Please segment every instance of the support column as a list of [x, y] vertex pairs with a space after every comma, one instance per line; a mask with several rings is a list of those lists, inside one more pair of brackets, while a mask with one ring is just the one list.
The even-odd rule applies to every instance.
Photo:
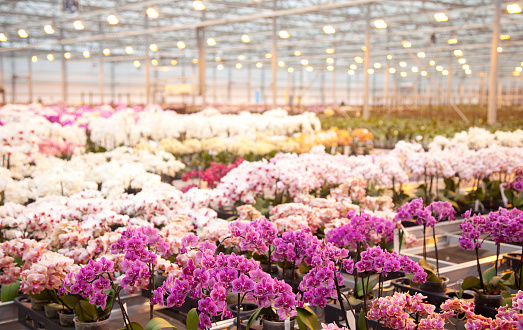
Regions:
[[251, 102], [252, 86], [251, 69], [251, 65], [249, 64], [247, 64], [247, 71], [248, 77], [247, 86], [248, 92], [247, 102], [250, 106]]
[[493, 25], [493, 30], [491, 50], [490, 77], [489, 86], [487, 120], [487, 124], [492, 124], [496, 123], [497, 119], [497, 97], [498, 71], [498, 54], [497, 50], [500, 31], [501, 2], [502, 0], [495, 0], [495, 11]]
[[216, 83], [216, 73], [217, 69], [218, 68], [214, 67], [213, 72], [213, 78], [212, 76], [213, 81], [212, 85], [213, 91], [213, 102], [215, 106], [217, 103]]
[[[147, 106], [150, 102], [150, 66], [149, 45], [149, 37], [147, 34], [145, 37], [145, 54], [144, 63], [145, 71], [144, 69], [145, 75], [145, 102]], [[145, 27], [147, 30], [149, 23], [148, 25], [148, 20], [147, 15], [144, 15], [145, 23]]]
[[4, 104], [7, 103], [6, 100], [6, 96], [5, 92], [6, 88], [5, 84], [4, 67], [4, 61], [3, 63], [4, 56], [2, 53], [0, 56], [0, 90], [3, 90], [2, 95], [2, 103], [0, 103], [0, 104]]
[[[275, 109], [277, 105], [277, 57], [278, 59], [277, 52], [277, 34], [278, 34], [277, 30], [276, 17], [272, 17], [272, 58], [271, 64], [272, 74], [272, 105]], [[276, 11], [277, 7], [277, 0], [273, 0], [273, 11]]]
[[100, 103], [104, 105], [104, 73], [103, 48], [103, 44], [101, 43], [98, 45], [100, 46], [99, 59], [99, 83]]
[[447, 81], [447, 105], [450, 106], [452, 102], [452, 54], [450, 55], [448, 72]]
[[384, 107], [387, 107], [389, 104], [389, 80], [390, 76], [389, 69], [390, 66], [389, 63], [385, 69], [384, 91], [384, 98], [383, 103]]
[[366, 30], [365, 37], [365, 43], [364, 66], [364, 89], [363, 112], [363, 119], [369, 119], [370, 115], [369, 94], [369, 73], [368, 71], [370, 67], [370, 13], [371, 9], [369, 4], [367, 7]]
[[196, 30], [197, 41], [198, 47], [198, 60], [199, 82], [199, 90], [198, 94], [202, 97], [202, 105], [205, 106], [206, 104], [206, 59], [205, 61], [206, 53], [205, 36], [205, 32], [203, 27], [198, 27]]
[[11, 56], [11, 77], [12, 75], [11, 82], [11, 103], [16, 103], [16, 81], [17, 77], [16, 74], [16, 66], [14, 53], [12, 53]]
[[61, 69], [61, 88], [62, 100], [65, 105], [67, 105], [67, 74], [66, 70], [67, 70], [65, 57], [63, 56], [63, 52], [64, 50], [62, 45]]
[[110, 85], [111, 91], [111, 102], [115, 102], [115, 74], [116, 64], [117, 63], [113, 62], [111, 64], [111, 87]]
[[29, 103], [32, 103], [33, 101], [33, 88], [32, 69], [32, 61], [31, 54], [29, 51], [28, 56], [28, 73], [27, 77], [28, 87], [28, 95], [29, 95], [28, 99]]
[[336, 97], [336, 70], [334, 70], [332, 71], [333, 75], [332, 80], [333, 78], [332, 86], [332, 90], [333, 104], [334, 108], [337, 104]]

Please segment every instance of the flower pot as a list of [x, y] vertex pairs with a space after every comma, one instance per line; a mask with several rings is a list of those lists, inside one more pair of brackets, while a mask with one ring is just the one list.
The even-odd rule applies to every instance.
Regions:
[[95, 322], [80, 322], [77, 317], [74, 318], [75, 330], [110, 330], [109, 324], [110, 320], [110, 316], [106, 319], [101, 321]]
[[501, 295], [488, 295], [476, 293], [474, 300], [475, 304], [475, 305], [479, 306], [496, 307], [500, 307], [503, 299]]
[[264, 330], [289, 330], [294, 329], [294, 325], [295, 321], [294, 320], [290, 320], [290, 326], [286, 329], [284, 321], [277, 322], [265, 320], [266, 319], [262, 319], [262, 325]]
[[448, 277], [444, 276], [440, 276], [441, 281], [443, 282], [433, 282], [427, 281], [424, 283], [420, 283], [420, 289], [425, 291], [432, 292], [446, 292], [449, 281]]
[[44, 308], [45, 316], [50, 319], [58, 319], [59, 317], [58, 312], [61, 308], [61, 305], [57, 304], [46, 304], [48, 305], [44, 305]]
[[[279, 274], [279, 270], [277, 265], [275, 263], [271, 263], [271, 270], [272, 270], [271, 274], [273, 277], [278, 275]], [[269, 264], [267, 263], [261, 263], [260, 265], [263, 271], [267, 273], [269, 273]]]
[[[257, 304], [248, 303], [244, 303], [241, 305], [240, 316], [242, 318], [246, 317], [244, 316], [249, 316], [254, 313], [254, 312], [257, 308]], [[232, 312], [233, 317], [237, 317], [237, 304], [228, 304], [227, 309]]]
[[41, 300], [33, 298], [31, 298], [31, 309], [35, 310], [36, 311], [42, 311], [44, 310], [44, 306], [49, 303], [49, 300]]
[[75, 326], [74, 317], [75, 319], [75, 314], [72, 312], [67, 313], [67, 312], [63, 310], [59, 310], [58, 313], [60, 324], [61, 326], [66, 327], [73, 327]]

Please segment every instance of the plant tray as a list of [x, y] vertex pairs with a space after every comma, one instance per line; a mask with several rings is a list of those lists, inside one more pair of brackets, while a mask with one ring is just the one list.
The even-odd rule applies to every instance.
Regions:
[[35, 323], [46, 329], [55, 330], [74, 330], [76, 327], [62, 327], [59, 322], [59, 319], [50, 319], [46, 317], [44, 311], [36, 311], [31, 309], [31, 305], [26, 296], [23, 296], [15, 298], [14, 303], [18, 308], [18, 323], [22, 324], [25, 328], [36, 330]]

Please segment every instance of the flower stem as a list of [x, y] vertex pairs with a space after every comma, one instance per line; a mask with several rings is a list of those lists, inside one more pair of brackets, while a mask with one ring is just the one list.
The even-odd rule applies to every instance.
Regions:
[[[340, 307], [342, 311], [343, 317], [346, 323], [349, 330], [351, 330], [344, 304], [343, 302], [342, 295], [339, 285], [338, 280], [336, 275], [335, 274], [334, 279], [335, 285], [338, 297], [338, 300], [340, 304]], [[354, 310], [353, 313], [354, 315]]]
[[499, 242], [496, 246], [496, 255], [495, 270], [495, 274], [497, 277], [498, 271], [498, 266], [500, 250], [500, 246]]
[[423, 228], [423, 256], [425, 260], [427, 259], [426, 242], [426, 223], [424, 223]]
[[483, 280], [481, 268], [479, 261], [479, 249], [476, 245], [475, 247], [476, 258], [477, 264], [477, 268], [479, 276], [480, 282], [481, 287], [483, 291], [483, 294], [486, 294], [485, 286]]
[[[522, 269], [523, 265], [523, 245], [522, 248], [520, 259], [520, 263], [518, 269], [519, 278], [517, 282], [517, 286], [518, 292], [521, 288], [520, 287]], [[515, 276], [515, 278], [518, 278], [518, 276]]]
[[[155, 289], [155, 278], [153, 266], [151, 263], [149, 266], [149, 270], [151, 275], [149, 279], [149, 288], [151, 296], [151, 298], [153, 294]], [[149, 312], [150, 316], [150, 320], [152, 320], [154, 316], [153, 315], [153, 311], [154, 307], [153, 304], [150, 304], [150, 310]]]
[[435, 224], [433, 228], [432, 228], [434, 244], [435, 253], [436, 261], [436, 268], [438, 278], [440, 276], [439, 269], [439, 260], [437, 244], [435, 229]]
[[238, 297], [237, 310], [237, 330], [241, 330], [241, 319], [240, 315], [241, 305], [241, 293], [238, 293]]

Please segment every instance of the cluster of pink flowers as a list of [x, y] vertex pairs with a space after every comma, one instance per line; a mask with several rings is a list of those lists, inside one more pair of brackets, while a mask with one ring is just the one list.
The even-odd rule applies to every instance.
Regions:
[[426, 207], [424, 207], [422, 198], [419, 198], [405, 204], [398, 208], [395, 220], [400, 221], [404, 221], [415, 220], [417, 225], [424, 225], [428, 227], [434, 227], [437, 222], [444, 220], [455, 220], [455, 211], [451, 204], [447, 202], [434, 202]]
[[[7, 285], [16, 282], [17, 278], [19, 278], [22, 270], [30, 268], [34, 264], [36, 264], [39, 259], [47, 250], [47, 245], [48, 244], [29, 239], [19, 239], [19, 238], [3, 242], [5, 243], [0, 244], [0, 267], [2, 274], [0, 277], [0, 284]], [[23, 264], [20, 266], [15, 262], [15, 258], [22, 260]]]
[[182, 176], [182, 181], [187, 181], [192, 178], [197, 177], [207, 183], [207, 187], [212, 189], [215, 188], [222, 178], [229, 172], [233, 169], [238, 167], [245, 159], [241, 158], [236, 159], [234, 163], [226, 164], [221, 163], [211, 162], [211, 166], [202, 171], [198, 171], [194, 170], [186, 173]]
[[21, 280], [20, 287], [21, 291], [35, 294], [39, 293], [45, 289], [59, 289], [61, 286], [68, 273], [73, 272], [79, 268], [79, 266], [74, 264], [74, 260], [56, 252], [47, 251], [28, 269], [24, 270], [20, 275]]
[[38, 143], [39, 152], [48, 156], [64, 158], [71, 157], [74, 153], [76, 149], [83, 146], [69, 141], [65, 141], [62, 143], [57, 142], [50, 139], [46, 139]]

